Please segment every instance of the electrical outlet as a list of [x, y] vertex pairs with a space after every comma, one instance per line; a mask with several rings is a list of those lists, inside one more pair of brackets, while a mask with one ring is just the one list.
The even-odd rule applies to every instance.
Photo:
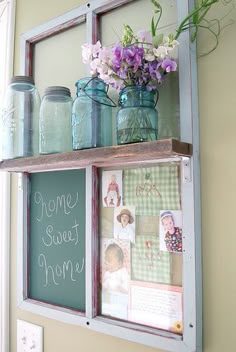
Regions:
[[43, 329], [42, 327], [19, 319], [17, 321], [17, 352], [43, 352]]

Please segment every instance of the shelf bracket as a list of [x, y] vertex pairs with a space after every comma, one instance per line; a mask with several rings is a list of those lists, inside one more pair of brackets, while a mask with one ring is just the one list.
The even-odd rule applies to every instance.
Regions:
[[23, 187], [23, 178], [22, 173], [18, 173], [18, 191], [22, 191]]
[[188, 183], [192, 181], [191, 168], [191, 159], [188, 157], [183, 157], [182, 160], [182, 178], [184, 183]]

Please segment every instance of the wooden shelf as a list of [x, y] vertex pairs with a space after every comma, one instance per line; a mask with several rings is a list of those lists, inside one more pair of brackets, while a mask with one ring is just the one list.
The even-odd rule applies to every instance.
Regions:
[[14, 159], [4, 160], [0, 162], [0, 170], [12, 172], [32, 172], [81, 168], [90, 165], [100, 166], [115, 165], [126, 163], [138, 162], [148, 160], [147, 161], [180, 156], [192, 156], [192, 145], [190, 144], [173, 139], [165, 139], [156, 141], [123, 145], [88, 149], [57, 154], [42, 155], [33, 157], [20, 158]]

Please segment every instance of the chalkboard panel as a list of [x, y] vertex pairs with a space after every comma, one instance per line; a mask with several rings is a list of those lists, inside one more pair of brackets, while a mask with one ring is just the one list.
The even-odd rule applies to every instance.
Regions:
[[49, 172], [30, 174], [29, 178], [30, 184], [29, 210], [29, 298], [47, 302], [57, 305], [74, 309], [81, 311], [85, 311], [85, 169], [76, 170]]

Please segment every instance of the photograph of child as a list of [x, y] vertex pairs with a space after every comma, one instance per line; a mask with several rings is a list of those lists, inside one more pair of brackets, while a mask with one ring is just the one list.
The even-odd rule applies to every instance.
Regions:
[[135, 243], [135, 207], [119, 207], [121, 208], [116, 208], [114, 212], [114, 238], [118, 240], [127, 240], [133, 243]]
[[118, 242], [113, 239], [102, 239], [101, 246], [101, 314], [119, 318], [122, 319], [127, 319], [128, 313], [128, 303], [130, 279], [130, 242], [126, 241]]
[[182, 252], [182, 222], [181, 211], [176, 211], [164, 210], [160, 212], [160, 250], [165, 251], [180, 253]]
[[124, 254], [122, 248], [116, 243], [112, 243], [107, 246], [105, 253], [105, 273], [103, 278], [102, 285], [103, 290], [114, 291], [122, 293], [128, 293], [129, 283], [129, 274], [127, 269], [124, 265]]
[[122, 170], [115, 170], [113, 171], [103, 171], [102, 181], [103, 197], [103, 206], [106, 207], [118, 207], [122, 205]]

